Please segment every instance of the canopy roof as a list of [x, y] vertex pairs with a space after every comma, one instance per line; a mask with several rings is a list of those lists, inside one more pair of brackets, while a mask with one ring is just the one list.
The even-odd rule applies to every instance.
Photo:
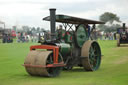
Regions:
[[[66, 23], [73, 24], [106, 24], [104, 22], [98, 21], [87, 19], [75, 17], [66, 15], [56, 15], [56, 22]], [[43, 20], [50, 21], [50, 16], [46, 16], [48, 17], [43, 18]]]

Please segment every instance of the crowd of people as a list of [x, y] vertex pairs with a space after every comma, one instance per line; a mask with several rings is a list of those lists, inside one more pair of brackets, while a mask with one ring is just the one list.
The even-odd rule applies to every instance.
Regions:
[[18, 33], [17, 36], [17, 41], [18, 43], [23, 42], [21, 43], [28, 42], [38, 42], [38, 35], [30, 35], [23, 33]]
[[116, 40], [116, 33], [112, 32], [108, 32], [106, 33], [99, 31], [94, 31], [93, 33], [92, 31], [90, 35], [91, 39], [96, 40], [100, 39], [101, 40]]
[[[17, 33], [16, 36], [16, 42], [20, 43], [31, 42], [35, 42], [36, 43], [40, 41], [40, 39], [41, 41], [43, 36], [43, 38], [46, 37], [39, 34], [30, 35], [25, 33], [21, 33], [23, 32], [19, 33], [21, 32]], [[90, 37], [95, 40], [99, 39], [102, 40], [116, 40], [116, 33], [110, 32], [106, 33], [100, 32], [95, 32], [92, 34], [90, 34]], [[13, 37], [9, 34], [4, 34], [2, 38], [2, 42], [5, 43], [13, 43], [13, 38], [15, 37]]]
[[3, 34], [3, 37], [2, 42], [5, 43], [12, 43], [13, 41], [13, 37], [9, 34]]
[[33, 42], [37, 43], [39, 40], [39, 35], [35, 34], [37, 35], [31, 35], [24, 33], [17, 33], [15, 37], [11, 36], [11, 34], [2, 34], [2, 43], [13, 43], [14, 39], [15, 39], [17, 43], [24, 43], [27, 42], [25, 43], [29, 42]]
[[116, 40], [116, 33], [110, 32], [106, 32], [108, 33], [98, 33], [97, 36], [100, 40]]

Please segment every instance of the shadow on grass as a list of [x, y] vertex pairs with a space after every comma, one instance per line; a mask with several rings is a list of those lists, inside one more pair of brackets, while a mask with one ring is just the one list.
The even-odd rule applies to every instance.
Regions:
[[51, 78], [53, 77], [41, 76], [37, 75], [39, 76], [35, 75], [32, 75], [26, 74], [25, 75], [21, 75], [26, 77], [29, 78]]
[[120, 47], [128, 47], [128, 44], [120, 44], [119, 48]]
[[[19, 76], [26, 78], [51, 78], [53, 77], [49, 77], [39, 76], [31, 75], [24, 73], [26, 74], [16, 74]], [[71, 70], [62, 70], [62, 71], [67, 73], [67, 72], [71, 73], [80, 72], [87, 72], [82, 68], [74, 68]], [[61, 73], [60, 72], [60, 74], [61, 74]]]
[[83, 69], [85, 68], [74, 68], [71, 70], [62, 70], [65, 72], [84, 72], [87, 71]]
[[46, 77], [40, 76], [30, 75], [27, 73], [17, 73], [19, 74], [14, 74], [9, 77], [13, 78], [24, 79], [39, 79], [44, 78], [48, 78], [50, 77]]
[[[10, 76], [11, 78], [14, 77], [12, 78], [17, 78], [22, 80], [23, 79], [42, 79], [43, 77], [43, 79], [47, 78], [45, 79], [50, 78], [52, 78], [54, 77], [51, 77], [40, 76], [30, 75], [29, 74], [25, 72], [20, 72], [22, 73], [16, 73]], [[71, 73], [75, 74], [73, 73], [78, 73], [81, 72], [79, 73], [87, 72], [89, 71], [85, 71], [83, 67], [75, 67], [71, 70], [62, 70], [60, 74], [62, 74], [62, 72], [69, 74]], [[56, 77], [55, 76], [54, 78], [58, 78], [62, 77], [60, 75]]]

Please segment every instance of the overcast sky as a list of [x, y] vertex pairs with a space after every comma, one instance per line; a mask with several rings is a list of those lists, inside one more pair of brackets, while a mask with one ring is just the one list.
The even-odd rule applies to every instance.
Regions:
[[19, 27], [25, 25], [38, 27], [49, 28], [49, 23], [45, 22], [47, 21], [42, 21], [42, 18], [49, 15], [49, 8], [54, 8], [58, 9], [56, 11], [57, 14], [63, 14], [75, 16], [83, 18], [98, 20], [100, 15], [104, 13], [105, 12], [111, 12], [117, 14], [117, 16], [119, 16], [121, 21], [127, 23], [127, 27], [128, 25], [128, 0], [0, 0], [0, 21], [1, 21], [5, 22], [6, 26], [6, 27], [10, 27], [14, 25], [18, 25]]

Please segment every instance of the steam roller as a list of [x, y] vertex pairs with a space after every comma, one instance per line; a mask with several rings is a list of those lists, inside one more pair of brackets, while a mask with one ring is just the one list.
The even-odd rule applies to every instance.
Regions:
[[[62, 69], [63, 70], [70, 70], [74, 67], [77, 66], [82, 67], [87, 71], [95, 71], [100, 67], [101, 61], [101, 50], [99, 45], [97, 41], [93, 40], [91, 39], [93, 39], [91, 35], [93, 31], [95, 28], [95, 24], [104, 24], [104, 22], [86, 19], [76, 17], [65, 15], [56, 15], [55, 11], [57, 10], [55, 9], [50, 9], [50, 16], [44, 17], [43, 20], [48, 21], [50, 21], [51, 33], [49, 33], [45, 32], [43, 38], [44, 36], [44, 40], [40, 40], [38, 41], [42, 44], [40, 45], [38, 45], [30, 46], [30, 51], [25, 59], [24, 64], [25, 65], [23, 65], [28, 73], [29, 74], [33, 76], [37, 76], [54, 77], [59, 75]], [[62, 25], [59, 25], [58, 29], [56, 29], [56, 22], [62, 23]], [[89, 26], [89, 24], [91, 24], [94, 26]]]
[[117, 47], [118, 47], [122, 44], [128, 44], [128, 29], [125, 25], [127, 24], [125, 23], [123, 23], [123, 26], [117, 29], [116, 37], [117, 43]]

